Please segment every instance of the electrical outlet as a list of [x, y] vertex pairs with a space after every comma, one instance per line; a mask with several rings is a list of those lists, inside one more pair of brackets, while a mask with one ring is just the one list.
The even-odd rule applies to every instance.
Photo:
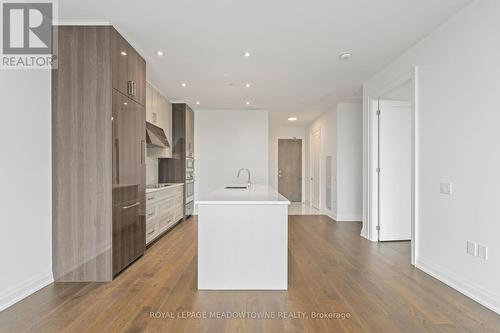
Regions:
[[484, 246], [485, 245], [478, 244], [477, 249], [477, 256], [482, 259], [485, 260], [487, 260], [488, 252], [488, 247]]
[[471, 255], [472, 256], [477, 256], [477, 244], [473, 242], [468, 240], [467, 243], [467, 254]]
[[440, 183], [440, 192], [441, 194], [450, 195], [452, 194], [452, 183]]

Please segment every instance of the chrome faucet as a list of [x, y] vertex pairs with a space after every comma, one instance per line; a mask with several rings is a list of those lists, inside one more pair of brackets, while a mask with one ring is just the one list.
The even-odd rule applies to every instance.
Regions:
[[247, 187], [248, 189], [251, 185], [251, 177], [250, 170], [246, 168], [243, 168], [239, 169], [239, 170], [237, 174], [238, 179], [240, 176], [241, 171], [247, 171], [248, 175], [247, 183]]

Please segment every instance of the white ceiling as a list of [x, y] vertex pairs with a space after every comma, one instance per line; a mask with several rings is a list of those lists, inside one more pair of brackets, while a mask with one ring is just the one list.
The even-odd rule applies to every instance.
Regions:
[[[361, 101], [361, 83], [421, 39], [470, 2], [471, 0], [224, 0], [150, 0], [146, 1], [116, 0], [59, 0], [59, 17], [62, 22], [110, 22], [131, 42], [147, 61], [147, 78], [172, 100], [184, 100], [195, 108], [220, 109], [244, 109], [246, 100], [251, 102], [250, 108], [265, 109], [271, 111], [271, 122], [285, 124], [288, 115], [297, 115], [301, 124], [309, 122], [338, 102]], [[346, 62], [340, 61], [338, 56], [344, 50], [352, 50], [353, 58]], [[156, 50], [164, 50], [165, 56], [157, 57]], [[245, 50], [251, 52], [251, 58], [243, 57]], [[181, 87], [181, 82], [186, 82], [188, 87]], [[252, 87], [246, 88], [244, 83], [250, 83]], [[201, 106], [194, 105], [199, 99]]]

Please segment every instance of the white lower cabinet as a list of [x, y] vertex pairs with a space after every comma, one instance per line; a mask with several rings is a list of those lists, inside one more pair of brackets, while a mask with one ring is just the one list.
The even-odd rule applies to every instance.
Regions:
[[146, 194], [146, 244], [148, 244], [173, 226], [183, 218], [183, 185], [174, 185], [174, 186], [161, 189]]

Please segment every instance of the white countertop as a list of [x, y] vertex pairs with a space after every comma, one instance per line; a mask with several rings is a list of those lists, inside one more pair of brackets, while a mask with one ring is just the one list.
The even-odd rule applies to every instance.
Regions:
[[280, 204], [285, 205], [289, 205], [290, 201], [280, 194], [272, 187], [263, 185], [253, 185], [247, 189], [225, 189], [224, 186], [242, 186], [242, 184], [235, 185], [231, 184], [220, 187], [204, 197], [200, 198], [201, 199], [194, 202], [199, 205], [212, 204], [256, 204], [275, 205]]
[[182, 183], [165, 183], [169, 185], [169, 186], [157, 188], [146, 188], [146, 193], [148, 193], [160, 191], [171, 189], [177, 187], [185, 185]]

